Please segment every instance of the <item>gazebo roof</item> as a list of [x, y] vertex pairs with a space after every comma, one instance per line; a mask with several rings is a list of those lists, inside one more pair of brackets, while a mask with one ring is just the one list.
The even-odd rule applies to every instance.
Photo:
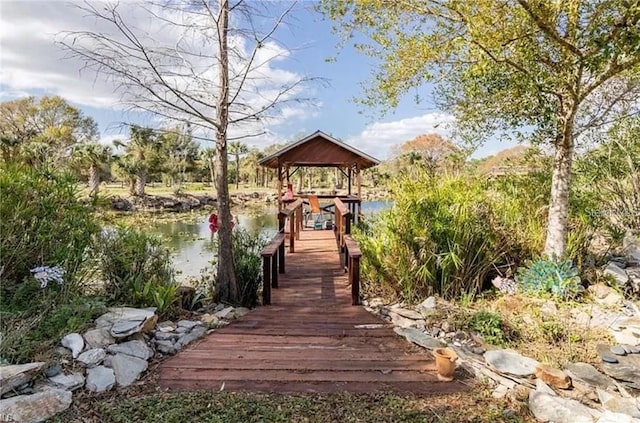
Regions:
[[357, 164], [360, 169], [367, 169], [380, 163], [378, 160], [355, 148], [319, 130], [306, 137], [289, 145], [269, 156], [259, 161], [260, 165], [270, 168], [277, 168], [281, 166], [326, 167], [349, 167]]

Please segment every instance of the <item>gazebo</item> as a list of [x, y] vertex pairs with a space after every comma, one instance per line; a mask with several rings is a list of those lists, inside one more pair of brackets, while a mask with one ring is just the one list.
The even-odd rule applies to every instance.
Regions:
[[[355, 148], [319, 130], [289, 145], [260, 161], [260, 165], [277, 170], [278, 183], [277, 187], [278, 209], [282, 209], [283, 201], [283, 186], [284, 180], [288, 183], [297, 170], [302, 167], [331, 167], [339, 169], [347, 179], [347, 195], [319, 195], [318, 198], [333, 198], [338, 197], [352, 208], [352, 212], [356, 215], [360, 212], [362, 177], [362, 171], [380, 163], [378, 160]], [[356, 193], [352, 193], [354, 178], [356, 186]]]

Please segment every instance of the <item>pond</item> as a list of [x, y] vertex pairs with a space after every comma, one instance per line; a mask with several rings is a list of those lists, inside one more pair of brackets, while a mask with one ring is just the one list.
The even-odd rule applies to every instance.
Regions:
[[[172, 250], [173, 254], [172, 258], [173, 264], [178, 273], [177, 277], [178, 281], [183, 282], [199, 278], [203, 272], [211, 272], [213, 267], [211, 261], [215, 254], [215, 244], [211, 233], [209, 229], [208, 214], [203, 214], [195, 219], [191, 216], [185, 216], [183, 220], [156, 223], [149, 227], [148, 231], [162, 237], [166, 246]], [[269, 238], [275, 234], [277, 230], [276, 208], [266, 208], [258, 210], [244, 210], [235, 216], [240, 226], [254, 233], [262, 233]], [[370, 201], [362, 203], [362, 212], [366, 215], [374, 214], [390, 207], [392, 202], [386, 201]]]

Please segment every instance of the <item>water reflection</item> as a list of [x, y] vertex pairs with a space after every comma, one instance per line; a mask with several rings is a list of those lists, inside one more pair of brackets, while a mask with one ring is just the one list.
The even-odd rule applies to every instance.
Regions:
[[[212, 259], [214, 258], [215, 246], [215, 237], [210, 232], [208, 220], [208, 215], [203, 214], [194, 219], [190, 216], [183, 221], [159, 222], [149, 228], [150, 232], [162, 236], [166, 246], [174, 252], [172, 260], [174, 266], [178, 272], [178, 280], [184, 282], [195, 278], [199, 278], [202, 272], [209, 272], [213, 271]], [[266, 208], [250, 211], [246, 210], [234, 217], [239, 225], [253, 233], [261, 233], [270, 238], [277, 232], [277, 217], [275, 208]], [[391, 206], [391, 202], [383, 201], [363, 202], [361, 211], [365, 214], [374, 214]]]

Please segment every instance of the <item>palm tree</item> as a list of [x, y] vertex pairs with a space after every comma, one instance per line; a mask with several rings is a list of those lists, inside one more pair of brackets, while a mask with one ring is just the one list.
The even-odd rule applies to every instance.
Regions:
[[229, 154], [233, 155], [235, 159], [236, 181], [236, 190], [240, 189], [239, 188], [240, 164], [240, 156], [248, 153], [248, 149], [247, 145], [238, 141], [234, 141], [229, 144]]
[[129, 157], [128, 163], [123, 162], [121, 166], [127, 167], [129, 172], [135, 172], [135, 178], [133, 194], [141, 197], [145, 195], [145, 189], [148, 172], [152, 166], [153, 157], [160, 145], [151, 128], [143, 128], [133, 124], [130, 129], [130, 141], [126, 145], [120, 142], [114, 142], [115, 145], [121, 146], [125, 146], [126, 152], [125, 156]]
[[214, 186], [215, 182], [215, 164], [216, 152], [214, 148], [207, 148], [202, 151], [202, 158], [206, 161], [210, 176], [211, 185]]
[[104, 165], [108, 164], [111, 159], [112, 152], [110, 147], [108, 146], [96, 143], [88, 143], [86, 144], [81, 144], [75, 147], [72, 154], [72, 161], [83, 169], [87, 169], [88, 173], [89, 195], [94, 197], [98, 194], [100, 182], [100, 173], [101, 169]]

